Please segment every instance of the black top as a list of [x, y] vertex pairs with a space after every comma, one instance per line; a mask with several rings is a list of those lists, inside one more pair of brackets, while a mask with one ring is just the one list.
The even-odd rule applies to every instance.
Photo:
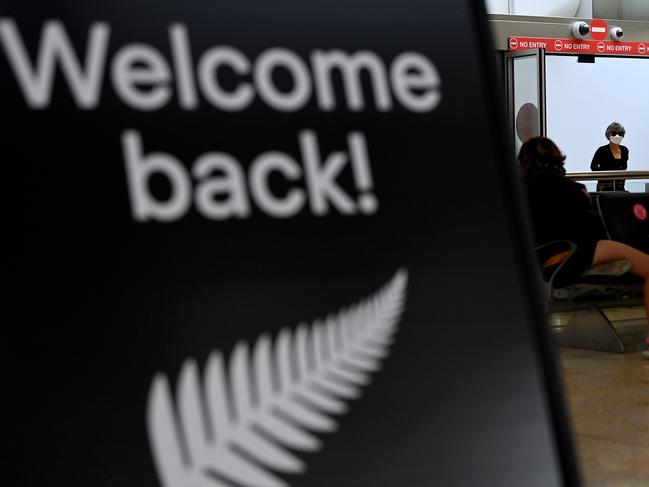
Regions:
[[607, 144], [598, 148], [593, 157], [590, 167], [592, 171], [602, 171], [625, 170], [627, 169], [627, 165], [629, 154], [628, 148], [620, 144], [621, 156], [620, 160], [615, 158], [612, 152], [609, 144]]
[[607, 238], [605, 229], [598, 213], [593, 209], [590, 198], [587, 194], [583, 185], [576, 183], [555, 171], [550, 169], [541, 169], [527, 172], [526, 177], [528, 196], [535, 235], [536, 244], [539, 245], [556, 240], [568, 240], [577, 244], [577, 252], [571, 259], [571, 272], [575, 277], [591, 266], [597, 241]]
[[[612, 152], [609, 144], [597, 148], [590, 166], [592, 171], [603, 171], [626, 170], [629, 155], [629, 151], [627, 147], [620, 145], [621, 155], [621, 159], [616, 159]], [[624, 191], [624, 180], [619, 180], [611, 181], [603, 181], [598, 181], [597, 187], [597, 191]]]

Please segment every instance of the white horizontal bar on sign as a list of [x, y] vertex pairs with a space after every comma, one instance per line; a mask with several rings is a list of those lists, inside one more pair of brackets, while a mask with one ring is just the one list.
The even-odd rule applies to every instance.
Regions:
[[607, 30], [603, 27], [591, 27], [592, 32], [602, 33], [606, 31]]

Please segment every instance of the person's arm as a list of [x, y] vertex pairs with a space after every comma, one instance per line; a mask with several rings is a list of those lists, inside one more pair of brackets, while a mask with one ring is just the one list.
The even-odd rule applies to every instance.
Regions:
[[592, 209], [590, 198], [585, 191], [585, 187], [579, 183], [577, 183], [564, 176], [546, 171], [542, 176], [536, 179], [533, 188], [537, 201], [541, 201], [551, 214], [574, 214], [575, 212]]
[[629, 151], [627, 147], [623, 146], [621, 146], [622, 155], [621, 160], [620, 169], [622, 170], [626, 170], [628, 166]]
[[558, 201], [562, 201], [566, 207], [575, 212], [588, 210], [592, 210], [592, 204], [586, 188], [583, 184], [575, 182], [567, 178], [563, 177], [560, 183], [558, 181], [555, 187], [555, 196]]
[[606, 239], [606, 232], [600, 217], [598, 213], [594, 210], [592, 202], [587, 192], [581, 188], [582, 185], [566, 179], [555, 196], [564, 203], [561, 211], [566, 221], [570, 227], [571, 238], [578, 242], [578, 238], [586, 241]]
[[533, 221], [537, 237], [541, 235], [542, 239], [555, 239], [559, 238], [573, 240], [584, 234], [591, 235], [590, 226], [591, 214], [593, 214], [592, 206], [589, 198], [578, 184], [563, 176], [546, 171], [528, 184], [528, 193]]
[[590, 167], [591, 171], [598, 171], [602, 170], [601, 166], [602, 160], [600, 148], [598, 148], [594, 154]]

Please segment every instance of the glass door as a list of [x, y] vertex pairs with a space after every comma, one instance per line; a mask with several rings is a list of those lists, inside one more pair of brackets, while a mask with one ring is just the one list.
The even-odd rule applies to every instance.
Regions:
[[545, 136], [547, 132], [546, 122], [545, 95], [545, 53], [543, 49], [507, 52], [505, 56], [507, 65], [508, 111], [508, 116], [510, 124], [510, 132], [514, 142], [514, 150], [516, 155], [524, 142], [535, 136]]

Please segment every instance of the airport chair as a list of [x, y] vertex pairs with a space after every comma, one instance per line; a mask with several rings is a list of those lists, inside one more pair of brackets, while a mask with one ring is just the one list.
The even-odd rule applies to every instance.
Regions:
[[610, 239], [625, 243], [644, 252], [649, 254], [649, 193], [601, 193], [595, 196], [595, 206], [603, 222]]
[[625, 351], [625, 347], [613, 325], [603, 312], [603, 308], [628, 307], [642, 304], [642, 280], [628, 272], [632, 266], [628, 260], [617, 260], [603, 263], [588, 269], [576, 278], [570, 271], [571, 257], [575, 254], [577, 247], [572, 241], [554, 241], [536, 248], [546, 292], [546, 300], [548, 304], [548, 312], [574, 311], [563, 332], [556, 335], [557, 345], [566, 347], [600, 351], [621, 353]]

